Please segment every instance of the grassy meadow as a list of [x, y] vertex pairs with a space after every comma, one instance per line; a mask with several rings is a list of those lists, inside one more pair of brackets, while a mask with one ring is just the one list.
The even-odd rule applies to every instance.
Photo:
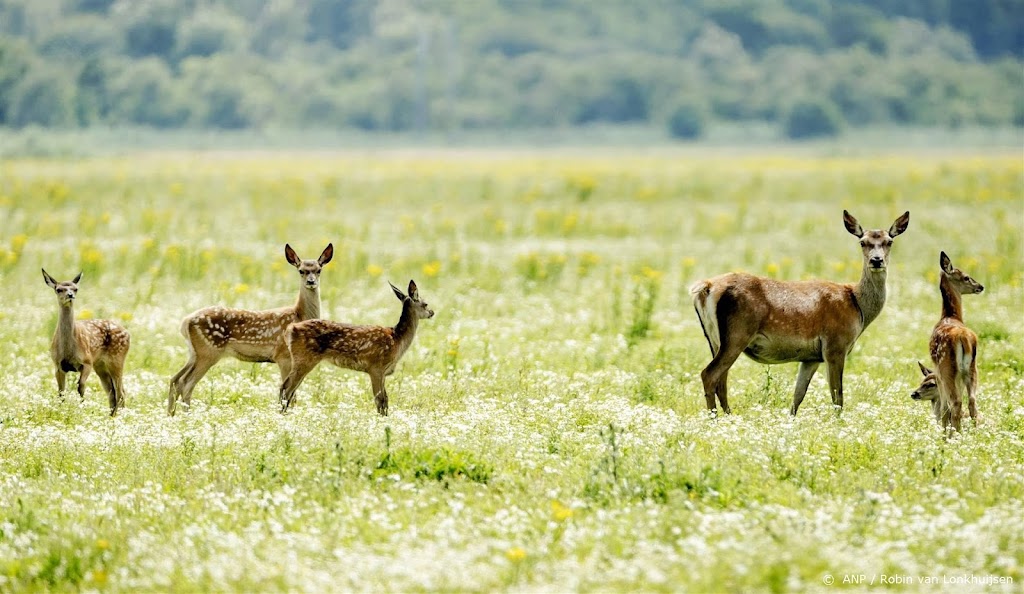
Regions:
[[[132, 157], [0, 160], [0, 591], [539, 591], [790, 591], [794, 590], [1019, 591], [1024, 584], [1024, 176], [1020, 155], [934, 153], [836, 157], [623, 152], [385, 152], [375, 153], [155, 153]], [[867, 228], [886, 228], [907, 209], [911, 226], [893, 245], [886, 307], [857, 343], [845, 370], [845, 411], [833, 411], [822, 366], [797, 417], [788, 415], [797, 365], [766, 367], [742, 357], [729, 375], [732, 416], [708, 417], [699, 376], [710, 355], [687, 293], [691, 282], [734, 269], [785, 279], [818, 278], [855, 282], [861, 271], [860, 248], [841, 222], [845, 207]], [[198, 307], [219, 304], [260, 310], [294, 303], [300, 281], [282, 253], [286, 241], [308, 259], [333, 242], [336, 254], [320, 280], [324, 318], [393, 326], [402, 308], [386, 284], [415, 281], [437, 315], [421, 322], [413, 344], [388, 382], [390, 417], [376, 415], [367, 375], [322, 365], [308, 376], [289, 415], [278, 414], [276, 367], [225, 359], [196, 386], [192, 411], [169, 418], [164, 410], [169, 379], [187, 359], [179, 320]], [[927, 404], [911, 401], [932, 326], [939, 319], [938, 251], [986, 285], [984, 294], [964, 298], [967, 323], [980, 335], [980, 423], [947, 440]], [[58, 309], [39, 267], [63, 281], [82, 271], [77, 316], [119, 319], [133, 335], [125, 377], [127, 408], [111, 419], [98, 380], [91, 377], [85, 401], [58, 398], [48, 351]], [[992, 576], [1014, 583], [978, 584]]]

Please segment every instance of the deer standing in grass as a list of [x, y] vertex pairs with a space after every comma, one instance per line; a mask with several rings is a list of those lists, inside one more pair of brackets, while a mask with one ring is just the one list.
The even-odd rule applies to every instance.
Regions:
[[42, 273], [46, 284], [55, 291], [59, 308], [58, 324], [51, 345], [50, 353], [56, 369], [55, 373], [59, 397], [64, 398], [66, 374], [73, 371], [79, 373], [77, 388], [80, 398], [84, 401], [86, 381], [94, 369], [108, 395], [111, 416], [116, 415], [118, 408], [124, 407], [124, 393], [122, 379], [124, 362], [130, 346], [130, 336], [127, 330], [118, 323], [107, 320], [74, 320], [74, 303], [78, 290], [78, 284], [83, 276], [80, 272], [72, 281], [57, 282], [43, 268]]
[[919, 362], [918, 363], [919, 368], [923, 376], [921, 383], [915, 391], [911, 395], [911, 399], [930, 402], [937, 422], [942, 423], [943, 412], [941, 406], [938, 389], [936, 373]]
[[909, 225], [909, 211], [898, 218], [888, 230], [863, 230], [857, 219], [844, 210], [843, 218], [846, 229], [859, 239], [863, 255], [863, 272], [858, 284], [841, 284], [824, 280], [782, 281], [740, 273], [729, 273], [696, 283], [691, 289], [694, 307], [714, 358], [701, 374], [707, 406], [712, 413], [716, 412], [716, 397], [725, 413], [730, 413], [727, 394], [727, 373], [742, 352], [761, 364], [800, 362], [790, 414], [796, 414], [812, 378], [821, 363], [826, 362], [832, 401], [836, 407], [843, 407], [843, 372], [846, 358], [863, 331], [881, 312], [886, 298], [886, 275], [893, 238], [903, 233]]
[[931, 401], [936, 419], [943, 427], [953, 426], [958, 432], [961, 427], [963, 393], [967, 395], [970, 418], [977, 422], [976, 392], [977, 388], [977, 335], [964, 324], [963, 317], [962, 295], [980, 293], [985, 289], [982, 285], [959, 269], [954, 267], [946, 254], [940, 251], [940, 266], [941, 270], [939, 287], [942, 300], [941, 318], [934, 328], [929, 343], [930, 355], [935, 367], [933, 371], [918, 363], [924, 377], [920, 386], [910, 397], [917, 400]]
[[354, 325], [324, 320], [309, 320], [293, 324], [286, 330], [282, 346], [286, 349], [291, 360], [290, 373], [283, 380], [280, 391], [281, 413], [285, 413], [293, 401], [295, 392], [305, 376], [324, 360], [342, 368], [365, 372], [370, 375], [372, 389], [378, 413], [383, 416], [388, 415], [388, 397], [384, 383], [385, 377], [393, 373], [399, 360], [412, 343], [420, 319], [433, 317], [434, 312], [420, 299], [415, 281], [410, 280], [407, 295], [392, 284], [391, 288], [398, 299], [403, 303], [402, 312], [397, 325], [393, 327]]
[[168, 414], [174, 415], [178, 397], [186, 407], [190, 406], [191, 395], [196, 384], [218, 360], [226, 356], [249, 362], [274, 362], [278, 364], [283, 379], [288, 373], [289, 360], [274, 357], [285, 328], [291, 323], [318, 318], [321, 310], [319, 284], [322, 268], [333, 258], [333, 245], [329, 243], [317, 260], [302, 260], [287, 243], [284, 254], [288, 262], [298, 270], [300, 281], [299, 296], [294, 306], [258, 311], [236, 309], [214, 306], [198, 310], [183, 319], [180, 329], [189, 346], [189, 358], [185, 366], [171, 378], [168, 396]]

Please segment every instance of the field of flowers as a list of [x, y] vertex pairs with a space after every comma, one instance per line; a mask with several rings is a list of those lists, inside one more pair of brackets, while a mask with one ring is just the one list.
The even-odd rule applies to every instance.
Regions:
[[[0, 172], [0, 591], [717, 591], [864, 590], [1020, 591], [1024, 581], [1024, 169], [1019, 156], [944, 154], [844, 157], [491, 152], [387, 153], [372, 154], [155, 154], [126, 158], [1, 161]], [[732, 416], [708, 417], [699, 373], [711, 358], [686, 290], [693, 281], [733, 269], [786, 279], [815, 277], [854, 282], [860, 275], [860, 249], [841, 223], [845, 207], [868, 228], [886, 228], [907, 209], [911, 227], [893, 246], [886, 308], [860, 339], [846, 366], [846, 410], [832, 410], [824, 371], [818, 372], [797, 418], [788, 415], [796, 365], [765, 367], [742, 357], [729, 375]], [[415, 281], [437, 315], [421, 322], [416, 340], [389, 381], [390, 417], [377, 416], [366, 375], [323, 365], [308, 376], [289, 415], [278, 414], [276, 367], [225, 359], [198, 384], [190, 412], [169, 418], [164, 408], [169, 378], [187, 359], [178, 321], [198, 307], [216, 304], [258, 309], [294, 303], [299, 281], [282, 254], [286, 241], [308, 259], [333, 241], [336, 253], [321, 279], [324, 318], [394, 325], [401, 307], [386, 284]], [[940, 307], [937, 283], [939, 250], [987, 287], [983, 294], [965, 298], [966, 320], [980, 335], [980, 423], [947, 440], [926, 404], [910, 400]], [[125, 377], [127, 408], [111, 419], [99, 382], [91, 378], [85, 401], [58, 398], [48, 349], [57, 318], [57, 303], [39, 268], [62, 280], [84, 271], [76, 306], [79, 317], [119, 319], [133, 334]]]

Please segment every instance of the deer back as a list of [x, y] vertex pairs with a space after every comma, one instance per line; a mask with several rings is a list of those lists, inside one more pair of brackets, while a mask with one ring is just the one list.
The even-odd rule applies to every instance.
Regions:
[[728, 332], [728, 327], [735, 324], [751, 327], [768, 336], [783, 335], [802, 340], [813, 340], [825, 335], [853, 340], [863, 331], [862, 319], [852, 285], [823, 281], [782, 281], [741, 273], [728, 273], [708, 280], [703, 303], [709, 314], [713, 312], [718, 325]]
[[355, 325], [318, 319], [304, 321], [293, 324], [287, 330], [285, 339], [294, 361], [314, 364], [325, 359], [340, 367], [361, 371], [369, 371], [373, 369], [389, 369], [397, 360], [397, 345], [394, 328], [379, 326]]
[[291, 307], [254, 311], [214, 306], [198, 310], [185, 318], [182, 323], [182, 333], [195, 345], [218, 351], [228, 351], [246, 360], [270, 361], [275, 347], [281, 339], [283, 332], [288, 325], [299, 320], [296, 309]]

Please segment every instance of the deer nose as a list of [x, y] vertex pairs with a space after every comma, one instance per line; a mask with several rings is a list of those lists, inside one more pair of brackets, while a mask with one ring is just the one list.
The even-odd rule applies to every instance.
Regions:
[[915, 400], [920, 400], [921, 396], [920, 396], [919, 392], [916, 391], [911, 394], [911, 398]]
[[884, 262], [884, 258], [877, 256], [872, 256], [869, 261], [872, 266], [876, 268], [880, 268]]

